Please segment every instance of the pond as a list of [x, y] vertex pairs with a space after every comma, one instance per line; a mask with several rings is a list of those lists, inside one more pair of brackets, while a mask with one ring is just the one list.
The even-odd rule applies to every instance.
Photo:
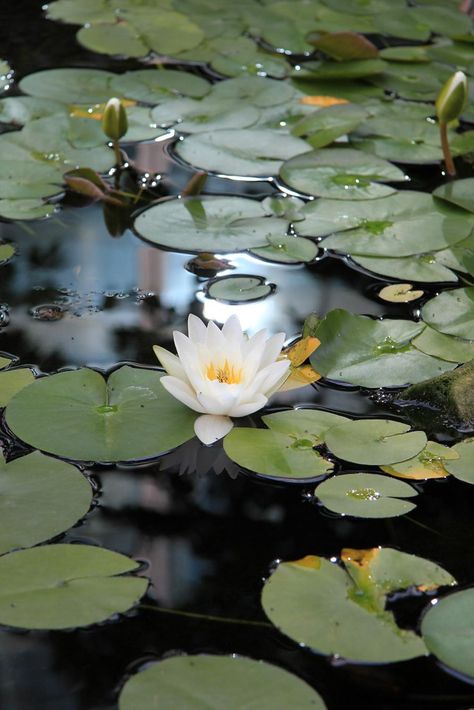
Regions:
[[474, 503], [474, 188], [473, 35], [468, 3], [431, 0], [244, 0], [236, 6], [216, 0], [57, 0], [46, 6], [19, 0], [2, 10], [0, 134], [0, 706], [6, 710], [148, 710], [155, 708], [344, 708], [355, 704], [386, 709], [474, 708], [474, 568], [472, 554], [472, 511]]

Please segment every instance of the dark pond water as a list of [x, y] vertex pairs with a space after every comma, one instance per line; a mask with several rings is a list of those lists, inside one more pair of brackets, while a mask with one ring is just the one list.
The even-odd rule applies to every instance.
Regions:
[[[116, 708], [117, 693], [126, 675], [144, 662], [176, 651], [240, 654], [273, 662], [297, 674], [318, 690], [331, 710], [353, 706], [387, 709], [473, 708], [474, 688], [440, 668], [432, 658], [381, 666], [338, 664], [300, 648], [267, 623], [260, 606], [261, 585], [275, 559], [296, 559], [310, 553], [331, 557], [343, 547], [364, 548], [387, 545], [434, 560], [451, 572], [462, 585], [473, 584], [472, 527], [474, 489], [454, 480], [425, 482], [415, 512], [398, 519], [380, 522], [344, 519], [326, 514], [306, 499], [311, 485], [277, 486], [250, 478], [229, 461], [220, 448], [204, 449], [194, 439], [177, 453], [166, 454], [158, 463], [136, 467], [99, 467], [93, 472], [101, 492], [98, 506], [62, 540], [98, 544], [144, 561], [153, 584], [149, 599], [127, 615], [106, 624], [79, 631], [23, 633], [0, 629], [0, 707], [6, 710], [102, 710]], [[188, 312], [221, 322], [237, 311], [244, 328], [283, 330], [291, 337], [299, 334], [306, 314], [342, 307], [357, 313], [411, 317], [411, 306], [383, 304], [375, 295], [382, 282], [349, 268], [342, 260], [325, 258], [310, 267], [282, 267], [243, 257], [232, 259], [236, 271], [262, 276], [279, 287], [272, 298], [237, 308], [203, 298], [199, 293], [204, 281], [184, 268], [190, 257], [149, 247], [129, 230], [115, 238], [109, 235], [100, 206], [70, 206], [48, 221], [28, 223], [0, 223], [0, 239], [15, 243], [19, 256], [2, 268], [0, 287], [0, 350], [12, 353], [44, 372], [85, 364], [105, 370], [123, 361], [157, 365], [151, 349], [156, 342], [171, 349], [173, 328], [184, 329]], [[34, 70], [58, 66], [92, 66], [121, 69], [136, 67], [135, 62], [113, 62], [80, 49], [73, 40], [76, 28], [43, 21], [39, 3], [2, 3], [0, 29], [2, 52], [15, 68], [17, 78]], [[274, 405], [305, 404], [361, 415], [390, 414], [359, 389], [320, 386], [281, 396]], [[165, 143], [142, 145], [130, 154], [144, 170], [167, 175], [161, 185], [162, 194], [177, 194], [192, 173], [169, 159]], [[208, 191], [261, 196], [275, 190], [270, 183], [231, 184], [218, 180], [208, 182]], [[401, 625], [412, 626], [426, 600], [414, 599], [397, 605], [396, 612]], [[4, 433], [4, 442], [13, 455], [19, 446]]]

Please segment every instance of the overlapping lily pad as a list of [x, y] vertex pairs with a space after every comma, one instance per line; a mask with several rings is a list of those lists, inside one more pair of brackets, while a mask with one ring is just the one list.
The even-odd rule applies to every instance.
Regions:
[[222, 253], [241, 251], [254, 247], [266, 247], [273, 240], [277, 240], [287, 232], [289, 221], [282, 218], [268, 216], [263, 206], [255, 200], [237, 197], [221, 197], [193, 198], [166, 201], [142, 211], [135, 220], [134, 227], [140, 236], [160, 246], [180, 251]]
[[422, 313], [423, 321], [439, 332], [465, 339], [473, 338], [474, 330], [474, 287], [467, 287], [443, 292], [434, 298], [430, 300], [423, 306]]
[[112, 551], [85, 545], [61, 545], [44, 546], [7, 554], [0, 558], [0, 624], [24, 629], [59, 629], [86, 626], [104, 621], [113, 615], [125, 612], [136, 604], [145, 592], [148, 584], [146, 579], [132, 576], [127, 573], [137, 570], [139, 565], [134, 560]]
[[160, 384], [160, 373], [152, 370], [123, 366], [111, 374], [106, 381], [97, 371], [85, 368], [56, 374], [38, 379], [11, 399], [6, 411], [6, 419], [10, 428], [19, 438], [38, 449], [73, 460], [90, 461], [117, 461], [154, 457], [181, 444], [194, 436], [193, 425], [195, 414], [169, 395]]
[[219, 98], [212, 95], [199, 100], [184, 98], [170, 99], [162, 103], [152, 111], [152, 121], [158, 125], [165, 127], [175, 127], [180, 133], [205, 133], [216, 130], [233, 129], [245, 129], [255, 124], [260, 116], [259, 110], [253, 105], [230, 98]]
[[251, 706], [257, 697], [260, 710], [283, 710], [290, 705], [309, 710], [324, 710], [325, 704], [315, 690], [296, 676], [280, 668], [267, 663], [235, 655], [231, 657], [201, 654], [175, 656], [150, 666], [129, 679], [122, 690], [119, 700], [119, 710], [156, 710], [167, 707], [178, 707], [182, 710], [190, 710], [200, 705], [212, 708], [230, 707], [234, 710], [243, 710]]
[[440, 661], [453, 670], [470, 677], [474, 677], [474, 623], [474, 589], [470, 588], [453, 593], [436, 601], [434, 605], [430, 607], [422, 620], [421, 631], [427, 647]]
[[10, 369], [0, 373], [0, 407], [5, 407], [13, 396], [22, 389], [33, 382], [35, 378], [32, 369], [20, 367], [18, 368]]
[[48, 457], [37, 451], [7, 463], [4, 462], [0, 452], [0, 555], [17, 548], [28, 547], [49, 539], [67, 530], [86, 514], [92, 501], [92, 488], [84, 476], [74, 467], [62, 461]]
[[445, 467], [454, 477], [468, 483], [474, 484], [474, 438], [469, 438], [459, 443], [452, 447], [454, 452], [458, 454], [458, 458], [456, 459], [446, 461]]
[[7, 263], [15, 254], [15, 248], [13, 244], [0, 242], [0, 265]]
[[474, 178], [466, 178], [463, 179], [451, 181], [438, 187], [433, 193], [434, 196], [464, 209], [470, 212], [474, 212]]
[[254, 255], [260, 258], [281, 263], [292, 263], [311, 262], [317, 255], [319, 250], [317, 245], [311, 240], [291, 235], [282, 235], [278, 237], [271, 236], [267, 238], [268, 243], [267, 246], [251, 249], [250, 252]]
[[371, 200], [393, 194], [396, 189], [382, 183], [404, 181], [406, 176], [399, 168], [379, 158], [348, 148], [326, 148], [320, 150], [308, 152], [286, 161], [280, 171], [280, 176], [291, 187], [303, 193], [334, 199]]
[[[455, 282], [459, 279], [449, 268], [439, 261], [439, 258], [436, 252], [431, 252], [399, 258], [364, 256], [351, 254], [352, 261], [368, 271], [395, 279], [410, 279], [417, 282], [429, 283], [450, 282]], [[422, 293], [413, 291], [412, 294], [417, 293], [418, 298]]]
[[317, 446], [324, 442], [324, 438], [327, 431], [333, 427], [350, 421], [348, 418], [328, 411], [305, 408], [287, 410], [263, 416], [264, 423], [273, 431], [282, 433], [292, 437], [296, 440], [303, 439], [307, 439], [311, 441], [313, 446]]
[[466, 340], [441, 333], [433, 328], [427, 326], [420, 334], [413, 339], [412, 344], [418, 349], [425, 353], [450, 362], [463, 363], [468, 361], [474, 358], [474, 340]]
[[326, 508], [339, 514], [365, 518], [387, 518], [399, 516], [409, 512], [415, 508], [415, 504], [403, 499], [415, 497], [418, 493], [409, 485], [378, 474], [364, 473], [351, 473], [332, 477], [318, 485], [315, 491], [315, 495]]
[[209, 131], [189, 136], [177, 143], [175, 147], [176, 153], [189, 164], [204, 170], [222, 175], [249, 177], [254, 176], [269, 177], [277, 174], [283, 162], [296, 155], [308, 151], [309, 147], [305, 141], [295, 137], [282, 134], [278, 130], [249, 128], [250, 129]]
[[397, 386], [419, 382], [454, 368], [454, 364], [420, 352], [410, 341], [423, 331], [424, 324], [405, 320], [377, 320], [364, 316], [352, 314], [342, 309], [335, 309], [326, 315], [316, 329], [315, 334], [321, 342], [321, 346], [311, 357], [312, 366], [324, 376], [332, 380], [340, 380], [369, 388]]
[[448, 472], [445, 466], [447, 462], [458, 459], [459, 455], [454, 448], [445, 446], [433, 441], [428, 441], [424, 449], [416, 456], [408, 460], [395, 463], [390, 466], [381, 466], [382, 470], [391, 475], [400, 478], [415, 480], [424, 480], [434, 478], [443, 478], [447, 476]]
[[454, 583], [453, 578], [441, 568], [427, 560], [388, 548], [376, 548], [372, 550], [343, 550], [341, 556], [345, 564], [345, 569], [334, 562], [314, 556], [309, 556], [295, 562], [280, 563], [264, 586], [261, 603], [268, 617], [287, 636], [319, 653], [338, 656], [355, 661], [383, 663], [405, 660], [427, 654], [427, 650], [421, 638], [411, 631], [397, 627], [392, 611], [385, 610], [386, 595], [394, 591], [416, 586], [422, 589], [433, 589], [440, 585]]

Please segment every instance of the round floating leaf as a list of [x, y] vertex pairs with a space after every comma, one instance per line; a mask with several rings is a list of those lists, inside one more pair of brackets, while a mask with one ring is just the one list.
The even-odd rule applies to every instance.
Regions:
[[231, 99], [220, 99], [212, 95], [200, 100], [189, 98], [182, 98], [168, 99], [152, 110], [152, 121], [159, 126], [174, 126], [180, 133], [200, 133], [223, 129], [244, 129], [256, 123], [261, 115], [257, 107]]
[[436, 197], [458, 206], [470, 212], [474, 212], [474, 178], [467, 178], [458, 180], [451, 181], [435, 189], [432, 194]]
[[376, 320], [363, 316], [352, 314], [341, 309], [335, 309], [326, 315], [316, 328], [315, 335], [322, 343], [310, 359], [314, 369], [329, 379], [344, 381], [370, 388], [379, 387], [400, 386], [425, 380], [452, 369], [455, 365], [417, 351], [410, 341], [423, 330], [424, 324], [403, 320]]
[[422, 316], [423, 320], [435, 329], [443, 333], [456, 336], [460, 338], [469, 339], [474, 333], [474, 287], [467, 287], [443, 292], [434, 298], [428, 301], [422, 308]]
[[28, 368], [17, 368], [0, 373], [0, 407], [5, 407], [13, 396], [22, 389], [33, 382], [35, 379], [33, 372]]
[[315, 97], [318, 101], [322, 98], [335, 97], [356, 103], [364, 102], [370, 97], [384, 98], [384, 91], [378, 88], [361, 82], [357, 83], [341, 79], [337, 80], [330, 80], [316, 79], [301, 75], [301, 72], [294, 71], [292, 81], [293, 85], [303, 92], [311, 95], [302, 100], [303, 104]]
[[[358, 588], [344, 569], [332, 562], [321, 558], [310, 556], [296, 562], [280, 563], [264, 586], [262, 594], [262, 605], [267, 616], [281, 631], [299, 644], [326, 655], [337, 655], [350, 660], [377, 663], [384, 663], [404, 660], [426, 654], [427, 650], [421, 638], [412, 632], [397, 628], [391, 612], [384, 611], [379, 604], [373, 607], [367, 589]], [[411, 575], [400, 576], [397, 589], [412, 586]], [[384, 589], [371, 584], [371, 591], [382, 595], [382, 605]], [[416, 563], [421, 559], [407, 555]], [[413, 574], [415, 566], [412, 562], [409, 569]], [[379, 548], [378, 553], [382, 554], [386, 551]], [[400, 556], [404, 553], [392, 551]]]
[[313, 148], [319, 148], [331, 143], [337, 138], [351, 132], [357, 128], [367, 115], [367, 113], [362, 107], [351, 104], [339, 104], [327, 108], [323, 108], [303, 118], [294, 125], [291, 131], [293, 135], [297, 136], [310, 135], [308, 141]]
[[240, 466], [259, 474], [277, 480], [301, 480], [314, 479], [331, 472], [333, 468], [332, 463], [325, 459], [313, 449], [314, 438], [301, 438], [297, 435], [283, 433], [273, 429], [235, 428], [224, 438], [224, 448], [227, 455]]
[[445, 65], [433, 62], [429, 63], [405, 62], [406, 63], [388, 62], [383, 74], [368, 77], [367, 80], [386, 91], [392, 92], [403, 98], [426, 101], [435, 100], [442, 86], [452, 73], [451, 69]]
[[197, 47], [204, 38], [204, 33], [192, 20], [182, 13], [170, 11], [162, 7], [156, 12], [156, 5], [154, 5], [143, 13], [136, 12], [133, 7], [129, 15], [130, 23], [150, 49], [159, 54], [171, 55]]
[[378, 295], [382, 300], [394, 303], [400, 302], [405, 303], [416, 300], [423, 296], [424, 292], [420, 290], [413, 290], [412, 284], [406, 283], [399, 283], [383, 287], [379, 292]]
[[264, 662], [237, 656], [227, 656], [197, 655], [172, 657], [150, 666], [129, 679], [122, 690], [119, 700], [119, 710], [156, 710], [165, 708], [178, 707], [182, 710], [193, 710], [199, 706], [211, 708], [231, 708], [235, 710], [245, 710], [253, 705], [258, 697], [258, 710], [283, 710], [290, 706], [310, 710], [324, 710], [325, 706], [318, 694], [298, 677], [280, 668]]
[[130, 71], [120, 75], [115, 75], [110, 84], [112, 95], [152, 104], [158, 103], [172, 96], [189, 96], [197, 99], [207, 95], [211, 88], [211, 84], [203, 78], [189, 72], [166, 69], [151, 68], [140, 70]]
[[36, 199], [4, 199], [0, 201], [0, 216], [12, 220], [34, 220], [48, 217], [54, 213], [54, 206], [49, 204], [44, 204], [42, 200]]
[[427, 52], [427, 48], [423, 46], [400, 46], [398, 47], [388, 47], [381, 50], [379, 55], [382, 59], [397, 62], [421, 62], [423, 63], [431, 61]]
[[474, 484], [474, 438], [470, 438], [457, 444], [453, 447], [453, 451], [457, 453], [459, 457], [458, 459], [446, 461], [445, 467], [452, 475], [458, 479], [468, 483]]
[[226, 253], [240, 251], [254, 247], [268, 246], [269, 240], [277, 240], [286, 233], [289, 221], [279, 218], [266, 216], [265, 210], [258, 201], [237, 197], [227, 197], [197, 198], [192, 197], [178, 200], [170, 200], [154, 205], [140, 213], [134, 222], [134, 226], [139, 235], [151, 242], [170, 249], [192, 252]]
[[345, 200], [363, 200], [379, 198], [395, 192], [394, 188], [379, 183], [386, 181], [403, 181], [405, 177], [402, 171], [382, 159], [347, 148], [327, 148], [297, 156], [285, 162], [280, 171], [280, 176], [291, 187], [306, 194]]
[[209, 280], [205, 286], [204, 291], [206, 296], [221, 302], [233, 304], [234, 303], [249, 302], [261, 300], [273, 293], [276, 288], [274, 284], [267, 283], [263, 277], [240, 275], [228, 275], [230, 276], [219, 277]]
[[417, 492], [410, 486], [400, 481], [397, 481], [381, 475], [368, 473], [354, 473], [335, 476], [330, 478], [319, 485], [315, 491], [315, 495], [328, 510], [344, 515], [366, 518], [386, 518], [399, 516], [409, 512], [415, 508], [415, 504], [401, 499], [417, 496]]
[[63, 191], [61, 174], [55, 166], [37, 161], [26, 161], [3, 160], [0, 166], [0, 198], [9, 199], [22, 199], [46, 197], [57, 195]]
[[137, 32], [129, 23], [113, 21], [109, 23], [94, 24], [81, 28], [77, 34], [77, 38], [78, 42], [91, 51], [106, 54], [127, 56], [128, 57], [145, 57], [149, 52], [149, 47], [140, 37]]
[[282, 235], [279, 237], [269, 237], [267, 246], [250, 250], [252, 254], [260, 258], [281, 263], [293, 263], [310, 262], [316, 257], [319, 250], [317, 245], [311, 240], [291, 235]]
[[58, 113], [67, 113], [67, 107], [63, 104], [57, 101], [27, 96], [21, 96], [17, 97], [10, 97], [0, 100], [0, 122], [16, 125], [25, 125], [28, 121]]
[[331, 428], [350, 420], [346, 417], [322, 410], [316, 410], [303, 408], [299, 409], [279, 412], [264, 416], [263, 419], [264, 423], [273, 431], [288, 435], [296, 440], [305, 439], [311, 440], [313, 446], [317, 446], [323, 443], [326, 432]]
[[0, 624], [27, 629], [57, 629], [87, 626], [104, 621], [113, 615], [125, 612], [136, 604], [145, 592], [148, 584], [146, 579], [122, 575], [137, 569], [139, 565], [133, 560], [120, 554], [100, 548], [83, 545], [61, 545], [44, 546], [7, 554], [0, 558]]
[[413, 480], [422, 480], [434, 478], [443, 478], [449, 475], [445, 467], [445, 462], [459, 458], [459, 456], [452, 447], [444, 446], [436, 442], [429, 441], [424, 449], [416, 456], [410, 459], [388, 466], [381, 466], [383, 471], [399, 478], [405, 478]]
[[19, 438], [36, 448], [70, 459], [93, 461], [115, 461], [153, 457], [177, 446], [194, 436], [193, 425], [196, 414], [167, 394], [160, 382], [160, 372], [124, 366], [112, 373], [106, 381], [97, 371], [84, 368], [40, 378], [16, 395], [10, 402], [6, 411], [7, 424]]
[[[365, 269], [374, 273], [393, 278], [409, 278], [414, 281], [426, 283], [455, 282], [459, 279], [450, 269], [438, 261], [439, 257], [437, 253], [425, 253], [399, 258], [389, 258], [355, 255], [351, 254], [352, 260]], [[399, 301], [408, 301], [420, 297], [424, 293], [419, 291], [411, 291], [404, 294], [397, 290], [400, 295]], [[399, 285], [385, 287], [389, 289], [398, 289]]]
[[60, 68], [46, 70], [34, 73], [24, 77], [20, 82], [19, 87], [25, 93], [43, 99], [50, 99], [61, 103], [78, 104], [106, 102], [111, 96], [109, 83], [115, 77], [113, 73], [97, 69], [83, 68]]
[[2, 265], [10, 260], [15, 254], [15, 248], [12, 244], [0, 242], [0, 265]]
[[341, 459], [355, 463], [370, 465], [384, 465], [391, 464], [409, 459], [420, 453], [426, 445], [426, 435], [420, 431], [410, 431], [410, 426], [393, 420], [373, 419], [366, 419], [346, 422], [330, 429], [327, 433], [325, 439], [326, 444], [333, 453]]
[[309, 146], [306, 142], [296, 137], [285, 135], [279, 131], [270, 129], [243, 129], [239, 130], [222, 130], [211, 132], [205, 132], [187, 137], [176, 144], [175, 148], [178, 155], [189, 164], [204, 170], [224, 175], [248, 176], [260, 176], [267, 177], [277, 174], [283, 162], [296, 155], [307, 151]]
[[62, 461], [45, 456], [39, 452], [35, 452], [7, 463], [0, 459], [0, 555], [16, 548], [29, 547], [49, 539], [67, 530], [86, 514], [92, 501], [92, 488], [84, 476], [74, 467]]
[[279, 105], [291, 100], [294, 96], [295, 90], [290, 83], [257, 76], [242, 76], [220, 82], [214, 85], [212, 89], [212, 95], [216, 98], [241, 102], [246, 102], [258, 107], [265, 108]]
[[12, 355], [6, 354], [8, 353], [4, 353], [0, 355], [0, 370], [5, 368], [17, 361], [18, 358]]
[[474, 589], [466, 589], [454, 593], [440, 599], [433, 605], [429, 607], [422, 620], [421, 631], [427, 647], [440, 661], [453, 670], [470, 677], [474, 677]]
[[306, 75], [313, 76], [317, 79], [353, 79], [382, 74], [387, 67], [387, 63], [380, 59], [364, 59], [344, 61], [321, 61], [307, 62], [303, 65], [302, 74], [305, 78]]
[[450, 362], [461, 363], [474, 359], [474, 340], [465, 340], [441, 333], [434, 329], [427, 326], [421, 333], [412, 340], [412, 344], [421, 351], [427, 354]]

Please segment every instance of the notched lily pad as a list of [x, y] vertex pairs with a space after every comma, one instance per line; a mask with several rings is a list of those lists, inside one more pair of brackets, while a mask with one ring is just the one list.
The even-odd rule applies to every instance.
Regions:
[[276, 288], [275, 284], [267, 283], [264, 277], [245, 275], [240, 274], [214, 278], [207, 282], [204, 288], [204, 292], [207, 297], [216, 300], [220, 302], [232, 304], [246, 302], [251, 302], [261, 300], [272, 294]]
[[19, 367], [0, 372], [0, 407], [5, 407], [14, 395], [28, 385], [35, 381], [35, 376], [31, 369]]
[[469, 438], [453, 446], [452, 449], [458, 456], [457, 458], [446, 461], [445, 466], [448, 472], [456, 478], [467, 483], [474, 484], [474, 438]]
[[126, 573], [138, 570], [139, 564], [123, 555], [101, 548], [83, 545], [60, 544], [44, 546], [7, 554], [0, 558], [0, 624], [25, 629], [60, 629], [87, 626], [104, 621], [113, 615], [123, 613], [135, 605], [146, 591], [148, 583], [146, 579], [132, 576]]
[[409, 512], [415, 508], [415, 504], [402, 499], [419, 495], [412, 487], [406, 484], [381, 475], [368, 473], [351, 473], [332, 477], [318, 485], [315, 491], [315, 495], [326, 508], [339, 514], [365, 518], [386, 518], [399, 516]]
[[443, 292], [426, 303], [422, 309], [422, 317], [423, 321], [439, 332], [468, 340], [473, 337], [474, 329], [474, 287], [467, 287]]
[[379, 292], [378, 295], [382, 300], [395, 303], [399, 302], [406, 303], [419, 299], [424, 293], [424, 291], [413, 289], [413, 285], [408, 283], [399, 283], [383, 287]]
[[8, 262], [14, 256], [16, 251], [14, 246], [12, 244], [0, 242], [0, 266]]
[[381, 466], [382, 470], [387, 473], [398, 478], [402, 478], [414, 480], [423, 480], [435, 478], [443, 478], [449, 475], [445, 465], [449, 461], [458, 459], [459, 455], [452, 447], [448, 447], [432, 441], [428, 441], [424, 449], [418, 453], [415, 457], [389, 466]]

